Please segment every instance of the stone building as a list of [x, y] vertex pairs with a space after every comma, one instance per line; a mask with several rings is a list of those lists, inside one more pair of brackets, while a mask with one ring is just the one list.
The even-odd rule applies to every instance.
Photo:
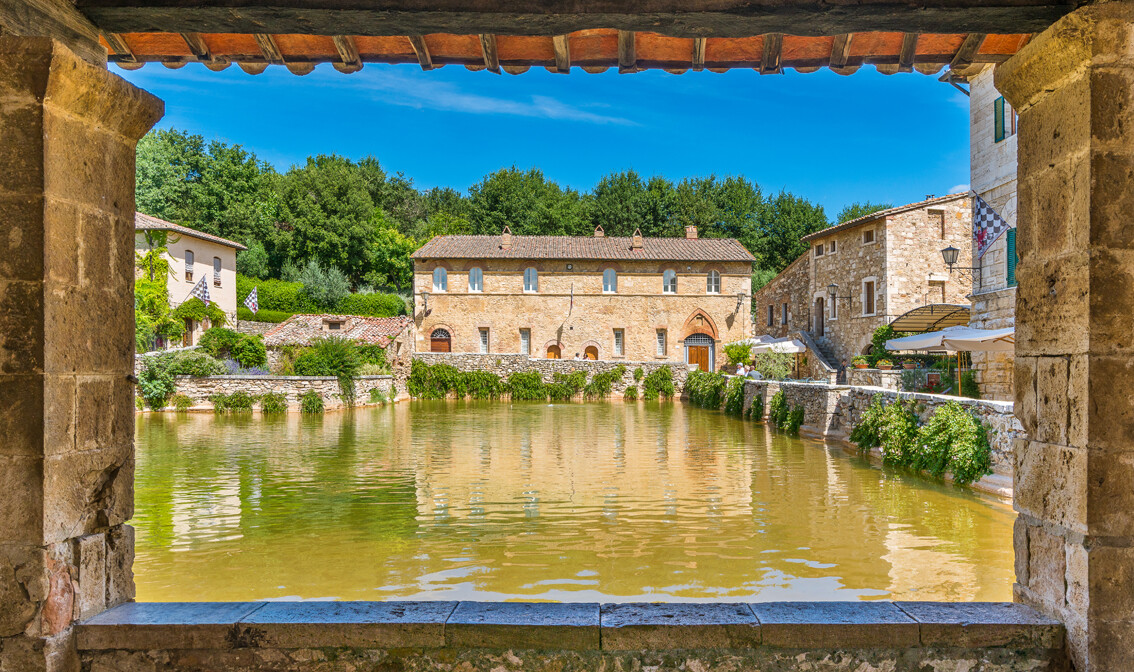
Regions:
[[752, 255], [735, 239], [701, 239], [690, 226], [684, 238], [605, 237], [601, 228], [591, 237], [513, 236], [506, 227], [501, 236], [438, 236], [413, 254], [417, 351], [469, 353], [517, 353], [546, 358], [684, 362], [715, 369], [723, 359], [720, 344], [753, 335], [748, 308]]
[[414, 344], [411, 326], [413, 321], [407, 316], [385, 317], [366, 317], [346, 315], [316, 314], [299, 314], [290, 317], [263, 334], [270, 365], [274, 366], [279, 360], [281, 349], [289, 345], [308, 346], [318, 338], [337, 337], [348, 339], [362, 345], [376, 345], [385, 350], [387, 362], [392, 366], [406, 365], [412, 355]]
[[[143, 252], [149, 244], [145, 233], [155, 231], [166, 232], [166, 260], [169, 264], [168, 292], [171, 307], [176, 307], [190, 298], [192, 290], [205, 277], [209, 286], [210, 301], [218, 306], [225, 314], [229, 325], [235, 325], [237, 320], [236, 261], [237, 251], [248, 249], [242, 244], [141, 213], [135, 213], [135, 248]], [[181, 345], [193, 345], [209, 326], [208, 321], [186, 320], [186, 328]]]
[[967, 194], [954, 194], [889, 209], [851, 220], [804, 237], [811, 249], [754, 294], [757, 332], [781, 336], [801, 330], [810, 333], [831, 365], [869, 351], [874, 330], [912, 309], [929, 304], [967, 304], [968, 277], [948, 270], [940, 250], [950, 246], [960, 249], [957, 264], [962, 267], [971, 266], [971, 200]]
[[[986, 329], [1015, 327], [1016, 288], [1017, 158], [1016, 113], [994, 87], [994, 66], [974, 66], [967, 77], [970, 87], [970, 135], [971, 189], [1011, 227], [994, 240], [983, 255], [974, 254], [978, 272], [973, 274], [970, 327]], [[1013, 353], [983, 353], [973, 352], [972, 362], [983, 397], [1010, 401], [1013, 397]], [[979, 249], [974, 239], [974, 250]]]

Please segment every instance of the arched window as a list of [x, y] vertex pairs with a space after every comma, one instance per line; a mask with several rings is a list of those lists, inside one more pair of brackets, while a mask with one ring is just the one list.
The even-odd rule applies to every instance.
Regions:
[[483, 292], [483, 274], [482, 269], [475, 267], [469, 270], [468, 281], [468, 292]]
[[524, 270], [524, 292], [538, 292], [538, 272], [534, 267], [530, 267]]
[[214, 257], [213, 262], [213, 282], [214, 286], [219, 287], [221, 286], [221, 269], [222, 265], [220, 257]]
[[603, 275], [603, 293], [617, 293], [617, 274], [615, 270], [610, 268], [604, 270]]
[[188, 283], [193, 281], [194, 253], [190, 250], [186, 250], [184, 254], [185, 272], [185, 279]]
[[673, 294], [677, 293], [677, 283], [676, 272], [673, 270], [665, 270], [663, 273], [663, 293], [669, 294]]
[[447, 330], [439, 328], [431, 333], [430, 342], [430, 352], [451, 352], [451, 335]]
[[719, 294], [721, 290], [721, 284], [720, 273], [715, 270], [710, 270], [707, 275], [707, 293], [712, 294]]
[[597, 346], [591, 345], [584, 348], [584, 359], [589, 360], [597, 360], [599, 355]]
[[446, 269], [442, 267], [437, 267], [433, 273], [433, 292], [447, 292], [447, 273]]

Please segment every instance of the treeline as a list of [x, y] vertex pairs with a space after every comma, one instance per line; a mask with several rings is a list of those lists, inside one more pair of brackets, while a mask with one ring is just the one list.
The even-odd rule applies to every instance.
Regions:
[[[293, 279], [312, 259], [324, 268], [339, 268], [354, 285], [405, 290], [412, 283], [411, 253], [432, 236], [444, 234], [498, 235], [505, 225], [520, 235], [590, 235], [598, 225], [610, 236], [630, 236], [637, 227], [647, 236], [683, 236], [686, 225], [698, 226], [700, 236], [737, 238], [757, 258], [755, 284], [762, 284], [808, 248], [799, 238], [830, 225], [823, 208], [788, 192], [764, 193], [757, 184], [741, 176], [688, 178], [675, 182], [659, 176], [644, 179], [632, 170], [609, 174], [587, 193], [560, 186], [536, 169], [502, 168], [461, 193], [448, 187], [419, 190], [402, 173], [389, 173], [372, 156], [355, 161], [339, 156], [320, 154], [281, 173], [242, 147], [172, 129], [153, 131], [139, 142], [137, 158], [137, 208], [142, 212], [243, 243], [250, 248], [238, 256], [238, 271], [248, 277]], [[857, 203], [843, 210], [835, 222], [885, 206]]]

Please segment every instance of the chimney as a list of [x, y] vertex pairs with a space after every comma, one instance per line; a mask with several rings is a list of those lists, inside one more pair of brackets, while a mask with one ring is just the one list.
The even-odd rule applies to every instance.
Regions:
[[641, 234], [640, 229], [636, 229], [633, 235], [632, 242], [631, 250], [641, 250], [643, 246], [643, 239]]
[[595, 227], [594, 234], [594, 238], [603, 238], [605, 235], [603, 228], [602, 229], [601, 225]]
[[685, 226], [685, 235], [686, 239], [697, 239], [698, 237], [697, 226]]
[[927, 194], [924, 200], [929, 201], [927, 200], [931, 200], [935, 198], [935, 195], [933, 194]]
[[511, 250], [512, 246], [512, 235], [508, 226], [505, 226], [502, 233], [501, 244], [501, 249], [506, 251]]

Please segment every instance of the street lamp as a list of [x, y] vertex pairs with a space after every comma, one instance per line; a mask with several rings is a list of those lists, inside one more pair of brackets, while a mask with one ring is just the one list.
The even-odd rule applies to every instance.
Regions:
[[849, 296], [837, 296], [838, 288], [838, 284], [832, 283], [827, 286], [827, 292], [830, 299], [832, 303], [839, 299], [844, 299], [849, 300], [853, 297]]
[[422, 316], [426, 315], [428, 312], [428, 300], [430, 292], [426, 291], [422, 291], [421, 295], [423, 299], [423, 305]]
[[940, 251], [944, 262], [948, 267], [951, 272], [958, 259], [960, 250], [952, 246], [950, 246]]

